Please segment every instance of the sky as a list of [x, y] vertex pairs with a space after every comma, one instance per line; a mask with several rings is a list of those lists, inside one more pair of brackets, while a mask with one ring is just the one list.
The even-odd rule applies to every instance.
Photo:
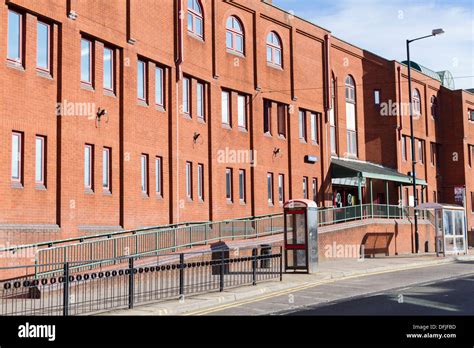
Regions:
[[462, 89], [474, 88], [474, 0], [288, 0], [273, 0], [273, 4], [328, 30], [336, 37], [388, 59], [401, 61], [406, 60], [406, 40], [428, 35], [436, 28], [443, 28], [446, 34], [414, 42], [410, 46], [411, 60], [436, 71], [450, 70], [455, 79], [455, 89]]

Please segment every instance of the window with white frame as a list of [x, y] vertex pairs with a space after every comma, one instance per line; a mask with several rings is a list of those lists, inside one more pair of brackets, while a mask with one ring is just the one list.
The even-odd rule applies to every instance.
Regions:
[[155, 103], [156, 105], [164, 107], [164, 71], [162, 67], [156, 66], [155, 69]]
[[238, 127], [243, 129], [247, 129], [247, 115], [246, 108], [247, 110], [246, 96], [242, 95], [238, 95], [237, 103], [238, 109]]
[[23, 58], [22, 45], [23, 45], [22, 34], [22, 25], [23, 17], [21, 14], [11, 10], [8, 10], [8, 38], [7, 59], [17, 63], [21, 63]]
[[93, 63], [92, 56], [92, 41], [82, 38], [81, 41], [81, 82], [87, 84], [92, 85], [92, 71], [93, 71], [92, 67]]
[[197, 84], [197, 117], [202, 120], [206, 119], [205, 118], [205, 87], [203, 83], [199, 82]]
[[222, 111], [221, 114], [222, 124], [228, 125], [230, 126], [231, 119], [230, 118], [230, 92], [226, 91], [222, 91], [221, 98], [221, 107]]
[[148, 187], [148, 155], [146, 154], [142, 154], [141, 157], [141, 190], [142, 194], [147, 195], [148, 195], [149, 192]]
[[336, 102], [336, 82], [334, 78], [332, 78], [331, 81], [331, 107], [329, 111], [330, 134], [330, 142], [331, 154], [336, 154], [337, 152], [336, 139], [336, 118], [335, 114]]
[[299, 136], [300, 140], [306, 141], [307, 132], [306, 131], [306, 112], [302, 110], [300, 110], [299, 113]]
[[417, 116], [421, 115], [421, 98], [420, 93], [418, 89], [415, 89], [413, 92], [413, 101], [412, 99], [413, 107], [413, 111], [415, 116]]
[[37, 21], [37, 60], [36, 65], [38, 69], [49, 72], [50, 70], [50, 25], [40, 21]]
[[285, 197], [283, 196], [285, 195], [284, 188], [284, 174], [279, 174], [278, 179], [278, 199], [281, 206], [282, 204], [283, 206]]
[[157, 196], [162, 197], [163, 197], [163, 178], [162, 180], [163, 173], [163, 169], [162, 164], [163, 166], [163, 161], [162, 157], [158, 156], [155, 159], [155, 191]]
[[188, 5], [187, 26], [188, 32], [189, 32], [202, 38], [203, 36], [203, 17], [202, 8], [199, 0], [188, 0]]
[[11, 180], [15, 182], [22, 183], [22, 177], [23, 155], [23, 134], [19, 132], [12, 132], [12, 144], [11, 167]]
[[310, 124], [311, 122], [311, 140], [313, 144], [318, 144], [318, 118], [316, 113], [311, 113], [310, 115], [311, 119]]
[[280, 37], [273, 31], [268, 34], [267, 39], [266, 45], [267, 59], [267, 63], [281, 67], [282, 65], [282, 46]]
[[308, 177], [303, 177], [303, 197], [304, 199], [308, 199]]
[[244, 55], [244, 36], [243, 27], [239, 19], [234, 16], [230, 16], [226, 22], [226, 48], [230, 51], [236, 52]]
[[189, 78], [183, 78], [183, 87], [182, 98], [183, 96], [182, 103], [182, 109], [184, 114], [189, 115], [190, 115], [191, 111], [191, 107], [190, 100], [191, 99], [190, 92], [190, 88], [191, 82]]
[[102, 187], [104, 191], [106, 191], [111, 192], [111, 149], [107, 147], [104, 147], [102, 153]]
[[36, 136], [35, 143], [35, 183], [39, 185], [45, 185], [45, 181], [46, 165], [45, 160], [46, 138], [43, 136]]
[[246, 179], [245, 170], [241, 169], [239, 171], [239, 198], [241, 203], [245, 203], [246, 201]]
[[108, 47], [104, 47], [103, 56], [103, 88], [106, 90], [114, 92], [114, 50]]
[[192, 175], [193, 177], [192, 167], [192, 163], [188, 161], [187, 163], [186, 161], [186, 170], [185, 174], [186, 184], [186, 197], [191, 200], [193, 199], [193, 186], [192, 184], [193, 180]]
[[356, 114], [356, 102], [355, 83], [352, 76], [347, 76], [345, 83], [346, 107], [346, 112], [347, 146], [347, 153], [353, 156], [357, 156], [358, 151], [357, 146], [357, 137]]
[[93, 177], [94, 169], [93, 171], [94, 161], [94, 146], [89, 144], [86, 144], [84, 148], [84, 185], [86, 189], [93, 190]]
[[147, 96], [147, 76], [146, 78], [147, 72], [147, 64], [146, 62], [142, 60], [138, 60], [137, 67], [137, 96], [139, 100], [146, 102]]
[[232, 168], [226, 168], [226, 198], [228, 202], [233, 202], [233, 178], [233, 172]]
[[267, 195], [268, 203], [271, 205], [273, 205], [274, 201], [273, 194], [273, 173], [267, 173]]
[[204, 165], [202, 164], [198, 164], [198, 171], [197, 184], [198, 184], [197, 188], [198, 194], [198, 198], [200, 201], [204, 201]]

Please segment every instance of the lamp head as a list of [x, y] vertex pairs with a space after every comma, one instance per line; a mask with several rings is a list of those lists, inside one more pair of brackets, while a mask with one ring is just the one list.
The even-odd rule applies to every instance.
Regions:
[[432, 35], [435, 36], [440, 35], [444, 33], [445, 33], [443, 29], [439, 28], [440, 29], [433, 29], [432, 31]]

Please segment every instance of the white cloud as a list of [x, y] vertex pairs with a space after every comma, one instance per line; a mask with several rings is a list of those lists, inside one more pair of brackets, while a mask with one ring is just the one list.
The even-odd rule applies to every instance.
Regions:
[[[436, 71], [449, 70], [455, 77], [474, 76], [474, 25], [473, 8], [467, 2], [465, 7], [442, 4], [433, 0], [425, 3], [410, 2], [405, 0], [387, 1], [365, 0], [367, 1], [341, 0], [334, 11], [317, 12], [317, 8], [302, 14], [306, 18], [321, 26], [326, 28], [339, 38], [367, 50], [380, 55], [390, 60], [394, 59], [399, 61], [406, 60], [406, 40], [430, 34], [433, 28], [443, 28], [446, 33], [440, 36], [416, 42], [411, 45], [411, 59]], [[474, 77], [455, 79], [456, 88], [474, 88]]]

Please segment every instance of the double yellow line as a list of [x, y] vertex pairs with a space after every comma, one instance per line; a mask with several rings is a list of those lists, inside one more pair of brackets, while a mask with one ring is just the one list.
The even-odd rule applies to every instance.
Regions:
[[291, 288], [273, 292], [267, 295], [257, 296], [259, 297], [247, 300], [242, 300], [235, 303], [227, 304], [205, 309], [184, 313], [185, 316], [200, 316], [205, 315], [248, 304], [262, 301], [280, 296], [289, 294], [311, 288], [340, 281], [345, 280], [389, 273], [407, 270], [439, 266], [438, 262], [433, 264], [423, 265], [419, 265], [395, 269], [355, 275], [339, 278], [324, 280], [308, 283]]

